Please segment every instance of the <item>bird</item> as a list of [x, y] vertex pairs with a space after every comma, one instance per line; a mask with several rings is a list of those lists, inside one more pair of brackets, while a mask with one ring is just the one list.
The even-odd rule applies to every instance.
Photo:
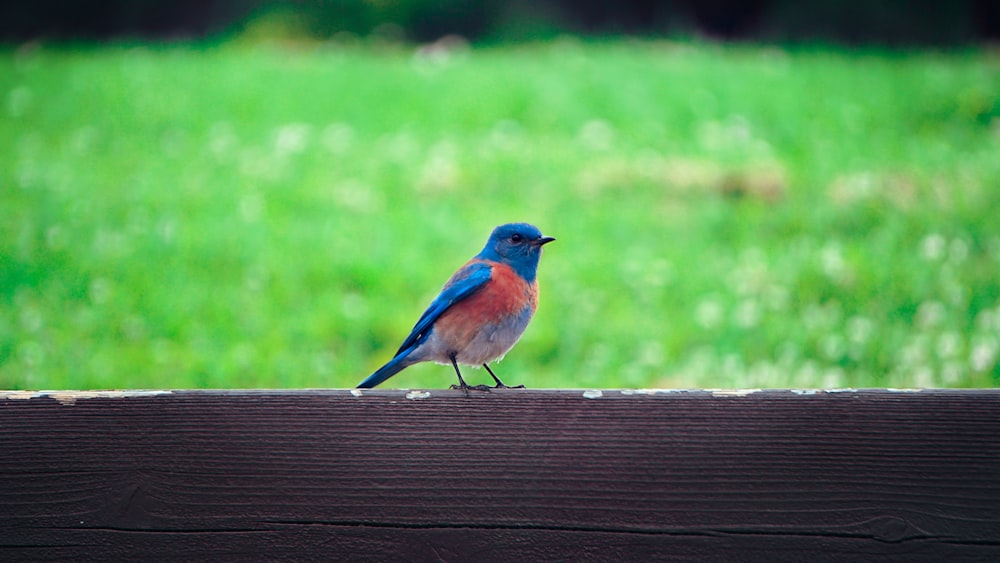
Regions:
[[526, 223], [510, 223], [498, 226], [491, 233], [483, 249], [455, 272], [444, 285], [441, 291], [420, 317], [391, 360], [358, 384], [357, 388], [373, 388], [412, 364], [430, 361], [454, 367], [459, 383], [451, 388], [466, 390], [490, 390], [486, 385], [468, 386], [458, 365], [484, 366], [496, 383], [494, 388], [508, 388], [487, 364], [502, 358], [519, 339], [536, 310], [538, 302], [537, 268], [543, 246], [556, 239], [542, 234], [536, 226]]

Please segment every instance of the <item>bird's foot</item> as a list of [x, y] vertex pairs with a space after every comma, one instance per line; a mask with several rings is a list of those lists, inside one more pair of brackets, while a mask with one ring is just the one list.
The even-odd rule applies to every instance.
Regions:
[[449, 389], [460, 390], [464, 390], [468, 393], [468, 390], [474, 390], [490, 392], [492, 388], [484, 384], [476, 385], [475, 386], [465, 385], [452, 384]]
[[522, 384], [514, 386], [510, 386], [498, 381], [497, 384], [492, 389], [524, 389], [525, 385]]

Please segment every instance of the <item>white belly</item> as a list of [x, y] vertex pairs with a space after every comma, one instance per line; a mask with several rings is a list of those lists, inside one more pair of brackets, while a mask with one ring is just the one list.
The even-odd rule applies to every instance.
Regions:
[[478, 366], [502, 358], [516, 343], [523, 333], [534, 312], [533, 308], [527, 306], [522, 313], [509, 319], [508, 321], [484, 326], [481, 330], [476, 332], [468, 343], [445, 342], [438, 333], [432, 331], [425, 342], [412, 355], [420, 361], [433, 361], [443, 364], [451, 365], [451, 355], [455, 354], [457, 363]]

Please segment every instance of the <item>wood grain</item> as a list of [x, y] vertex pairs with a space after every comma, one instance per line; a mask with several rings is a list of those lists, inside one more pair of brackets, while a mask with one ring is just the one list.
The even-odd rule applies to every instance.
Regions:
[[185, 391], [156, 393], [0, 394], [0, 560], [410, 560], [414, 561], [805, 560], [1000, 560], [1000, 390], [973, 390], [713, 393], [709, 391], [637, 392], [610, 390], [500, 390], [491, 392], [367, 390], [359, 396], [347, 390]]

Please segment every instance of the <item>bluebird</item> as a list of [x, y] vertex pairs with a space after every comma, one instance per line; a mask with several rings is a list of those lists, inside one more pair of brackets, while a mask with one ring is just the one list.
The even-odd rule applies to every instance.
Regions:
[[[485, 367], [496, 383], [496, 388], [508, 388], [490, 368], [488, 363], [503, 357], [519, 339], [537, 308], [538, 292], [536, 273], [542, 246], [556, 239], [542, 235], [538, 227], [525, 223], [513, 223], [499, 226], [493, 230], [483, 250], [464, 265], [446, 282], [440, 293], [421, 316], [392, 359], [360, 383], [358, 388], [373, 388], [410, 365], [427, 361], [453, 366], [460, 384], [451, 387], [466, 390], [471, 388], [462, 377], [459, 364]], [[475, 389], [489, 389], [484, 384]]]

